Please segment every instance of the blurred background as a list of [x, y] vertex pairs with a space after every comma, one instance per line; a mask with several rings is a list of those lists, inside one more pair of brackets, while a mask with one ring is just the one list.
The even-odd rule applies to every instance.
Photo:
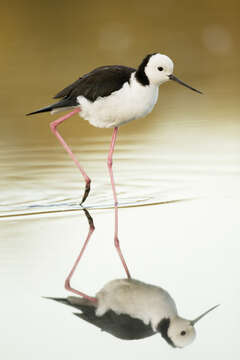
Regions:
[[[226, 1], [152, 0], [147, 2], [131, 1], [28, 1], [1, 3], [0, 22], [1, 105], [0, 200], [0, 258], [3, 275], [1, 317], [2, 337], [0, 350], [4, 359], [22, 358], [31, 359], [74, 358], [78, 356], [96, 356], [107, 358], [166, 356], [170, 359], [177, 356], [181, 359], [223, 358], [239, 354], [237, 322], [240, 296], [238, 283], [239, 269], [238, 260], [240, 227], [239, 218], [240, 143], [239, 98], [239, 24], [240, 2], [233, 0]], [[145, 55], [154, 52], [160, 52], [169, 56], [175, 63], [175, 75], [190, 85], [203, 91], [204, 95], [197, 94], [175, 83], [170, 82], [160, 87], [158, 102], [150, 115], [120, 128], [114, 159], [114, 170], [120, 206], [120, 240], [134, 277], [166, 288], [175, 297], [181, 315], [192, 318], [216, 303], [223, 305], [198, 325], [199, 334], [195, 344], [181, 351], [172, 351], [157, 335], [141, 342], [123, 343], [72, 317], [71, 310], [42, 300], [41, 296], [67, 296], [62, 285], [88, 230], [87, 222], [79, 206], [84, 186], [81, 175], [50, 131], [49, 124], [58, 115], [42, 114], [27, 118], [25, 114], [51, 103], [53, 97], [57, 92], [97, 66], [115, 64], [137, 67]], [[113, 278], [124, 276], [113, 247], [113, 201], [106, 163], [112, 130], [95, 128], [77, 116], [63, 123], [59, 131], [71, 147], [92, 180], [92, 191], [86, 203], [95, 221], [96, 230], [89, 250], [74, 281], [77, 288], [93, 294], [107, 281]]]

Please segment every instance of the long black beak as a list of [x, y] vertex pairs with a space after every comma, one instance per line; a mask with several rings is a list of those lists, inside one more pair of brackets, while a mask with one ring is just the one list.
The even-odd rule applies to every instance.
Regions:
[[202, 92], [188, 85], [182, 81], [177, 78], [177, 77], [172, 74], [170, 76], [169, 74], [169, 79], [173, 80], [186, 87], [198, 93], [202, 94]]
[[206, 311], [195, 319], [190, 321], [190, 323], [192, 326], [205, 316], [207, 314], [219, 306], [221, 304], [218, 304]]

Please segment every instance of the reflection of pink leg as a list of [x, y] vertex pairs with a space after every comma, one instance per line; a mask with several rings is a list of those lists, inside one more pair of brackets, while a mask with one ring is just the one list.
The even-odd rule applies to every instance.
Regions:
[[95, 297], [93, 297], [89, 296], [84, 293], [72, 288], [70, 284], [70, 281], [74, 273], [83, 254], [89, 241], [92, 234], [95, 228], [94, 225], [93, 221], [89, 213], [85, 208], [84, 211], [87, 217], [89, 224], [89, 231], [86, 239], [81, 250], [79, 255], [76, 260], [73, 267], [65, 281], [65, 286], [66, 290], [70, 291], [77, 295], [79, 295], [91, 301], [97, 302], [95, 301], [97, 301]]
[[116, 191], [115, 186], [112, 169], [112, 157], [114, 150], [115, 143], [118, 129], [116, 126], [114, 129], [110, 149], [108, 156], [108, 166], [111, 182], [113, 193], [114, 200], [115, 218], [115, 223], [114, 242], [115, 246], [122, 263], [128, 278], [131, 278], [130, 273], [127, 266], [121, 251], [118, 236], [118, 205]]
[[90, 179], [87, 175], [83, 168], [78, 161], [75, 156], [72, 152], [70, 148], [59, 133], [56, 128], [60, 124], [65, 120], [69, 118], [75, 114], [81, 111], [81, 109], [80, 108], [76, 108], [76, 109], [64, 116], [50, 123], [50, 128], [53, 133], [58, 139], [62, 145], [68, 153], [73, 161], [74, 161], [76, 165], [79, 169], [81, 173], [84, 178], [86, 184], [85, 187], [85, 191], [82, 199], [81, 204], [85, 201], [90, 191], [90, 184], [91, 180]]

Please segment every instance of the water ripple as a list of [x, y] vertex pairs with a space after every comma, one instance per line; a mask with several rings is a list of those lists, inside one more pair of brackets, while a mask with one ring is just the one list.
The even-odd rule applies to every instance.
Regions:
[[[206, 149], [189, 152], [184, 148], [180, 148], [175, 144], [160, 143], [151, 136], [151, 140], [144, 138], [123, 136], [117, 146], [114, 156], [113, 167], [120, 207], [141, 206], [167, 203], [208, 196], [239, 196], [239, 185], [240, 170], [238, 154], [233, 149], [213, 152], [209, 153]], [[29, 142], [18, 146], [2, 146], [3, 150], [0, 155], [0, 168], [2, 175], [0, 182], [1, 189], [0, 217], [19, 216], [26, 214], [46, 214], [81, 210], [80, 202], [84, 188], [84, 184], [81, 175], [68, 156], [58, 144], [51, 146], [45, 142], [41, 142], [36, 145]], [[85, 204], [88, 209], [104, 209], [112, 207], [112, 192], [106, 162], [107, 153], [110, 139], [106, 137], [84, 138], [80, 145], [76, 145], [76, 140], [71, 141], [73, 149], [92, 180], [92, 187], [91, 192]]]

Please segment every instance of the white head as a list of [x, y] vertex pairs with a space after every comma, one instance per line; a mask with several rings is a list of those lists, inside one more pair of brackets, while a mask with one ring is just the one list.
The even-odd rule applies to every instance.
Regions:
[[146, 56], [138, 68], [136, 72], [136, 78], [141, 84], [145, 86], [151, 84], [158, 86], [165, 82], [170, 81], [168, 80], [173, 80], [187, 87], [196, 92], [201, 93], [200, 91], [195, 89], [183, 82], [173, 75], [173, 71], [174, 65], [173, 61], [167, 56], [159, 53], [154, 53], [156, 54], [151, 54]]
[[173, 61], [167, 56], [158, 53], [150, 56], [147, 64], [145, 67], [145, 72], [151, 84], [159, 85], [167, 81], [169, 81], [169, 77], [173, 72], [174, 65]]
[[172, 341], [175, 347], [181, 348], [186, 346], [192, 343], [196, 336], [196, 332], [193, 326], [190, 321], [177, 317], [171, 321], [168, 331], [168, 335], [169, 337]]
[[171, 319], [169, 318], [165, 318], [161, 320], [157, 328], [157, 329], [161, 334], [164, 339], [173, 347], [182, 348], [192, 343], [196, 336], [196, 332], [194, 326], [196, 323], [208, 313], [213, 310], [220, 305], [216, 305], [205, 312], [193, 320], [187, 320], [177, 316]]

